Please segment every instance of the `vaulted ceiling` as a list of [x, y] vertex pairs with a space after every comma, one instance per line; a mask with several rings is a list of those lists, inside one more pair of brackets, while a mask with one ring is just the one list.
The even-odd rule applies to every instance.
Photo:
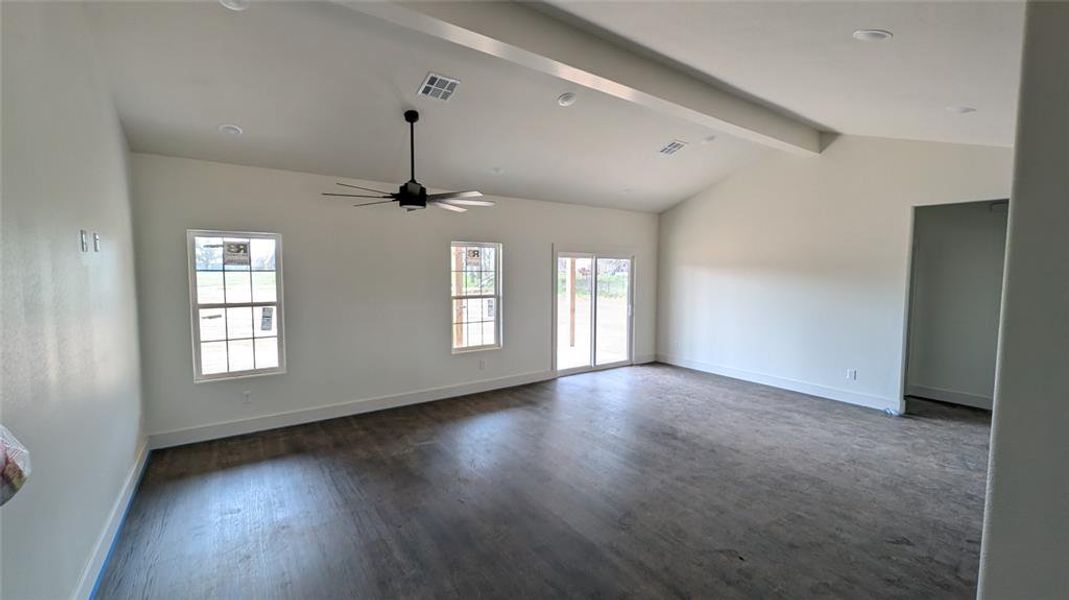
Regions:
[[[763, 3], [699, 4], [572, 3], [535, 10], [514, 5], [459, 5], [452, 14], [447, 4], [409, 5], [391, 3], [259, 2], [238, 13], [213, 2], [97, 2], [88, 9], [131, 150], [388, 182], [407, 179], [407, 135], [401, 112], [414, 106], [424, 115], [417, 128], [417, 176], [435, 189], [479, 189], [489, 194], [660, 212], [769, 152], [817, 153], [817, 130], [959, 142], [1011, 144], [1020, 36], [1020, 7], [915, 6], [914, 13], [868, 2], [848, 4], [849, 10], [801, 2], [772, 9]], [[447, 103], [418, 96], [416, 92], [429, 71], [460, 79], [458, 91]], [[862, 45], [849, 37], [854, 28], [895, 28], [894, 40]], [[949, 103], [977, 106], [976, 113], [955, 116], [944, 109]], [[675, 139], [688, 144], [670, 157], [657, 151]], [[239, 124], [245, 133], [239, 137], [218, 131], [221, 123]], [[573, 106], [559, 107], [556, 98], [565, 91], [577, 94]]]
[[[960, 0], [927, 1], [745, 2], [582, 2], [552, 0], [553, 6], [582, 22], [693, 69], [731, 87], [836, 132], [872, 136], [1000, 146], [1013, 145], [1025, 2]], [[858, 29], [878, 29], [893, 32], [893, 39], [877, 42], [858, 42], [851, 34]], [[974, 107], [977, 111], [959, 115], [946, 109], [958, 106]]]

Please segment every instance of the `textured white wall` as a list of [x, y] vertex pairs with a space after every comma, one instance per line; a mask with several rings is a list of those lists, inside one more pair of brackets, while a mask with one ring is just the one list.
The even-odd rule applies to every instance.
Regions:
[[907, 394], [990, 409], [993, 401], [996, 350], [1001, 299], [1007, 220], [1006, 203], [994, 205], [985, 202], [923, 207], [915, 211], [910, 315], [909, 356], [907, 375]]
[[[1008, 197], [1011, 174], [1010, 149], [845, 136], [838, 139], [817, 158], [775, 155], [737, 173], [706, 192], [661, 215], [658, 355], [669, 362], [878, 408], [900, 409], [912, 206]], [[857, 380], [846, 379], [846, 369], [857, 369]]]
[[[501, 378], [544, 373], [550, 368], [550, 337], [552, 244], [574, 249], [602, 248], [633, 251], [636, 256], [636, 356], [652, 358], [654, 351], [657, 215], [497, 197], [498, 206], [456, 214], [433, 208], [407, 215], [392, 205], [353, 209], [351, 200], [319, 196], [335, 188], [335, 179], [324, 176], [134, 153], [132, 167], [148, 431], [153, 434], [262, 417], [361, 400]], [[283, 238], [287, 374], [246, 379], [193, 384], [185, 236], [188, 228], [278, 232]], [[503, 286], [504, 349], [456, 355], [450, 354], [448, 254], [451, 240], [503, 242]], [[251, 405], [240, 403], [245, 390], [253, 392]]]
[[1010, 209], [1006, 268], [996, 384], [988, 494], [981, 554], [979, 597], [985, 600], [1064, 600], [1069, 589], [1069, 342], [1069, 76], [1069, 3], [1033, 2], [1028, 8], [1018, 121], [1013, 194]]
[[[34, 473], [22, 491], [0, 510], [2, 529], [2, 598], [56, 600], [87, 591], [97, 573], [94, 564], [87, 567], [100, 539], [135, 463], [142, 440], [139, 367], [132, 242], [124, 140], [110, 99], [95, 71], [81, 5], [50, 3], [3, 3], [3, 74], [2, 291], [2, 420], [30, 449]], [[77, 233], [83, 228], [103, 234], [102, 252], [81, 254]]]

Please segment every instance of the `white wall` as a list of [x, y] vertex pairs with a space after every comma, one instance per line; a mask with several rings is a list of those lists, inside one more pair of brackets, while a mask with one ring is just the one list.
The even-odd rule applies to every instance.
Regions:
[[917, 208], [914, 217], [908, 365], [906, 394], [990, 409], [993, 401], [996, 350], [1001, 299], [1007, 220], [1006, 203], [978, 202]]
[[[95, 69], [81, 5], [4, 2], [2, 10], [3, 77], [2, 138], [2, 422], [30, 449], [34, 472], [21, 492], [0, 510], [2, 580], [0, 596], [10, 600], [55, 599], [88, 595], [117, 522], [115, 510], [121, 510], [141, 457], [142, 442], [137, 321], [125, 143], [110, 99]], [[77, 237], [81, 228], [102, 233], [103, 247], [100, 253], [81, 254]]]
[[1063, 600], [1069, 588], [1069, 403], [1069, 76], [1069, 3], [1029, 3], [1018, 119], [1014, 185], [1010, 213], [987, 500], [982, 542], [979, 597], [985, 600]]
[[[668, 362], [878, 408], [900, 409], [912, 206], [1008, 197], [1011, 174], [1010, 149], [843, 136], [816, 158], [774, 155], [734, 175], [704, 193], [661, 215], [658, 356]], [[857, 369], [857, 380], [847, 380], [846, 369]]]
[[[636, 253], [636, 356], [649, 360], [654, 356], [657, 215], [497, 197], [498, 206], [457, 214], [435, 209], [407, 215], [392, 205], [353, 209], [349, 200], [319, 196], [336, 187], [330, 177], [135, 153], [132, 165], [148, 431], [153, 434], [196, 429], [152, 438], [155, 444], [168, 444], [364, 410], [399, 400], [355, 402], [401, 395], [409, 401], [442, 397], [473, 389], [470, 382], [487, 381], [482, 388], [545, 377], [550, 367], [551, 247], [625, 249]], [[188, 228], [279, 232], [283, 238], [287, 374], [247, 379], [193, 384], [185, 235]], [[448, 251], [450, 240], [493, 241], [504, 243], [504, 349], [457, 355], [450, 354]], [[242, 405], [242, 391], [252, 391], [252, 404]], [[197, 430], [206, 426], [251, 419], [255, 421]], [[294, 411], [306, 412], [278, 418], [264, 418]]]

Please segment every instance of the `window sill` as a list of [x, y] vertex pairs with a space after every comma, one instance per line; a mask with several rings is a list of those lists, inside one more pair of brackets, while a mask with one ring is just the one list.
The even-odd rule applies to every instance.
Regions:
[[491, 345], [456, 349], [452, 349], [452, 354], [455, 355], [473, 353], [486, 351], [501, 350], [503, 346], [500, 344], [495, 345]]
[[256, 371], [247, 371], [229, 374], [215, 376], [199, 377], [194, 377], [194, 383], [198, 384], [205, 383], [243, 379], [273, 375], [285, 374], [286, 370], [282, 368], [280, 369], [275, 369]]

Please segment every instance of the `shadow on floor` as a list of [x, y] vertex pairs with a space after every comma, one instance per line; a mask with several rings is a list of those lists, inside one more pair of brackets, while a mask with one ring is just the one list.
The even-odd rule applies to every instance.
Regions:
[[990, 426], [992, 413], [987, 410], [915, 397], [906, 396], [906, 416], [920, 418]]

